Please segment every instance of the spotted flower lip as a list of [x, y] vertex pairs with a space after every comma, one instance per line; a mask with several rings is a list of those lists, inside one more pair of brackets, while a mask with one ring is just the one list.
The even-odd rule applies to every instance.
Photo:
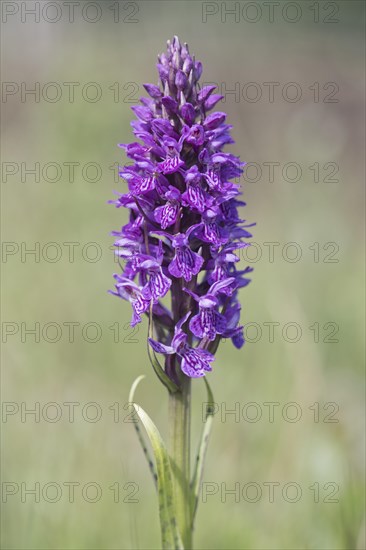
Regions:
[[166, 345], [149, 338], [149, 344], [156, 352], [168, 355], [173, 354], [177, 354], [181, 359], [181, 369], [187, 376], [195, 378], [204, 376], [206, 372], [212, 371], [210, 364], [214, 359], [214, 356], [206, 350], [201, 348], [192, 348], [187, 343], [188, 336], [181, 328], [191, 313], [188, 313], [177, 323], [171, 345]]
[[130, 220], [118, 231], [114, 231], [116, 254], [123, 264], [122, 272], [115, 275], [116, 285], [112, 294], [130, 302], [133, 310], [131, 325], [138, 324], [145, 313], [150, 319], [157, 338], [149, 337], [149, 345], [156, 353], [165, 355], [165, 372], [177, 382], [182, 374], [193, 378], [205, 376], [210, 371], [217, 345], [222, 338], [230, 338], [238, 349], [244, 344], [243, 327], [239, 325], [241, 308], [238, 298], [238, 290], [246, 286], [250, 280], [247, 276], [253, 268], [237, 269], [239, 258], [235, 252], [249, 245], [250, 226], [240, 219], [238, 208], [246, 204], [239, 200], [240, 187], [235, 180], [241, 176], [244, 163], [238, 157], [222, 149], [233, 142], [226, 113], [213, 110], [223, 97], [215, 92], [216, 86], [199, 86], [203, 65], [190, 54], [188, 46], [175, 37], [167, 45], [167, 50], [159, 56], [157, 65], [159, 84], [143, 84], [148, 96], [141, 99], [141, 104], [132, 108], [136, 118], [131, 124], [136, 141], [120, 145], [129, 160], [128, 164], [120, 169], [120, 177], [127, 183], [127, 191], [111, 202], [118, 208], [127, 208]]

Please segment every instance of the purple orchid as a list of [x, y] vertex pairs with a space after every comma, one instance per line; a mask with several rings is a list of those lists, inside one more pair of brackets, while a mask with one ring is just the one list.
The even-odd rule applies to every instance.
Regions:
[[[246, 204], [238, 200], [240, 186], [232, 181], [241, 175], [244, 164], [238, 157], [222, 151], [225, 146], [233, 142], [224, 112], [210, 112], [223, 97], [214, 93], [216, 86], [198, 87], [203, 65], [189, 54], [188, 44], [181, 44], [176, 36], [158, 59], [159, 85], [143, 84], [149, 97], [141, 98], [141, 104], [132, 108], [137, 118], [131, 123], [137, 142], [121, 145], [132, 162], [120, 169], [120, 175], [127, 183], [128, 191], [111, 202], [117, 206], [129, 209], [129, 221], [121, 230], [112, 233], [115, 237], [116, 254], [124, 263], [122, 273], [116, 274], [116, 289], [112, 294], [129, 301], [133, 310], [132, 325], [139, 323], [143, 314], [148, 315], [157, 339], [149, 338], [149, 344], [155, 352], [166, 355], [165, 372], [174, 382], [179, 382], [182, 373], [193, 378], [204, 376], [210, 370], [219, 341], [223, 338], [231, 338], [236, 348], [244, 345], [243, 328], [240, 324], [240, 305], [237, 298], [239, 288], [245, 287], [249, 280], [246, 276], [252, 269], [237, 270], [236, 264], [240, 261], [234, 251], [247, 246], [251, 234], [239, 215], [238, 208]], [[170, 310], [161, 300], [169, 294], [171, 298]]]
[[156, 208], [154, 215], [156, 221], [161, 225], [162, 229], [165, 229], [170, 226], [176, 223], [177, 218], [180, 210], [180, 204], [181, 194], [179, 190], [172, 186], [170, 186], [168, 191], [164, 195], [164, 197], [167, 201], [165, 205]]
[[181, 328], [190, 315], [189, 311], [178, 323], [175, 328], [174, 336], [171, 342], [171, 345], [166, 345], [149, 338], [149, 342], [154, 351], [167, 355], [176, 354], [181, 358], [181, 370], [189, 377], [195, 378], [204, 376], [206, 372], [212, 371], [210, 364], [214, 359], [214, 356], [206, 350], [201, 348], [192, 348], [187, 343], [188, 336]]
[[226, 317], [218, 311], [219, 301], [216, 295], [220, 293], [229, 294], [233, 293], [235, 286], [235, 278], [231, 277], [215, 283], [211, 286], [205, 295], [199, 296], [193, 292], [187, 289], [184, 290], [193, 297], [198, 304], [199, 310], [198, 314], [190, 319], [189, 327], [193, 335], [201, 339], [205, 338], [211, 341], [215, 340], [217, 335], [221, 335], [225, 332], [227, 325]]
[[172, 245], [175, 249], [175, 253], [174, 257], [170, 263], [168, 269], [171, 275], [177, 278], [182, 278], [186, 281], [190, 281], [194, 275], [197, 275], [201, 269], [204, 259], [197, 253], [192, 251], [189, 245], [189, 229], [186, 234], [178, 233], [172, 239]]
[[142, 290], [137, 284], [130, 280], [122, 276], [116, 274], [115, 279], [117, 280], [116, 287], [117, 292], [111, 290], [110, 293], [127, 300], [131, 303], [133, 311], [133, 316], [131, 322], [131, 326], [134, 327], [137, 323], [141, 322], [141, 315], [147, 311], [150, 305], [150, 300], [145, 298], [143, 295]]

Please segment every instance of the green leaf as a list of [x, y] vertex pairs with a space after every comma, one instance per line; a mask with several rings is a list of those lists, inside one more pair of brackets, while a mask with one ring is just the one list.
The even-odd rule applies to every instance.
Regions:
[[207, 392], [206, 415], [196, 459], [195, 467], [193, 477], [191, 482], [192, 494], [192, 505], [191, 503], [192, 511], [192, 530], [193, 528], [198, 505], [199, 497], [203, 477], [204, 465], [208, 446], [209, 436], [211, 431], [214, 412], [214, 406], [215, 404], [213, 394], [205, 377], [204, 379]]
[[175, 393], [178, 389], [175, 383], [168, 377], [155, 355], [155, 353], [150, 346], [148, 342], [147, 344], [149, 360], [155, 372], [159, 379], [171, 393]]
[[[133, 424], [138, 438], [145, 456], [154, 481], [155, 487], [157, 487], [157, 481], [158, 477], [156, 472], [155, 465], [148, 448], [145, 437], [141, 431], [138, 420], [133, 417]], [[135, 390], [140, 381], [146, 376], [140, 375], [134, 382], [131, 388], [129, 396], [129, 404], [136, 413], [136, 410], [133, 402], [133, 398]]]
[[[153, 367], [155, 372], [159, 379], [166, 387], [171, 393], [175, 393], [178, 389], [177, 385], [169, 378], [160, 364], [156, 356], [154, 351], [150, 346], [149, 342], [147, 342], [147, 346], [149, 359]], [[148, 333], [149, 337], [153, 338], [153, 326], [152, 313], [153, 301], [150, 305], [149, 320]]]
[[157, 484], [162, 542], [162, 548], [165, 550], [184, 550], [176, 521], [173, 492], [172, 475], [169, 456], [163, 440], [158, 430], [146, 412], [138, 405], [133, 401], [136, 388], [143, 376], [140, 376], [132, 386], [129, 399], [137, 414], [144, 426], [148, 435], [154, 454], [156, 464]]

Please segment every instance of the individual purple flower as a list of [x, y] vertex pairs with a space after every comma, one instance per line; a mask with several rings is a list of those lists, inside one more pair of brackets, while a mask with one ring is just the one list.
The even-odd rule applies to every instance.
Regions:
[[157, 208], [154, 213], [154, 217], [156, 221], [160, 223], [163, 230], [170, 226], [175, 224], [180, 210], [180, 204], [181, 194], [177, 188], [170, 186], [168, 191], [164, 194], [164, 198], [167, 200], [166, 204]]
[[175, 254], [174, 257], [170, 263], [168, 269], [170, 274], [177, 278], [182, 278], [186, 281], [190, 281], [194, 275], [198, 274], [204, 261], [202, 257], [197, 253], [192, 251], [189, 244], [188, 235], [188, 231], [186, 235], [181, 233], [175, 235], [172, 240], [172, 245], [175, 250]]
[[123, 207], [129, 210], [129, 220], [120, 230], [112, 233], [115, 237], [116, 255], [121, 266], [121, 273], [115, 275], [116, 289], [111, 293], [129, 301], [133, 309], [132, 325], [140, 322], [143, 315], [149, 317], [150, 329], [156, 334], [148, 340], [153, 351], [166, 355], [164, 373], [175, 383], [181, 384], [183, 374], [192, 377], [201, 377], [211, 370], [213, 355], [221, 338], [230, 338], [237, 348], [244, 343], [243, 328], [240, 324], [240, 305], [238, 301], [238, 290], [249, 284], [248, 274], [253, 268], [238, 269], [239, 257], [235, 252], [247, 246], [251, 235], [248, 224], [241, 220], [239, 209], [246, 204], [239, 200], [240, 185], [233, 180], [241, 176], [244, 163], [236, 156], [222, 150], [233, 141], [224, 111], [210, 112], [222, 98], [215, 90], [215, 86], [199, 86], [203, 65], [190, 54], [187, 44], [181, 44], [178, 37], [167, 43], [167, 51], [158, 57], [159, 82], [144, 84], [148, 97], [141, 98], [141, 104], [133, 107], [136, 119], [130, 122], [136, 139], [132, 143], [120, 145], [129, 160], [128, 164], [120, 169], [120, 177], [127, 183], [127, 190], [111, 202], [118, 208]]
[[149, 338], [149, 344], [156, 352], [168, 355], [173, 354], [177, 354], [181, 359], [181, 370], [188, 376], [193, 378], [202, 377], [208, 372], [212, 370], [210, 363], [215, 359], [213, 355], [206, 350], [201, 348], [192, 348], [187, 343], [188, 336], [181, 328], [191, 313], [188, 312], [178, 323], [176, 326], [173, 338], [170, 345], [166, 345]]
[[186, 185], [186, 191], [182, 195], [182, 204], [192, 210], [202, 214], [206, 209], [214, 200], [204, 189], [202, 184], [203, 182], [203, 175], [198, 170], [197, 166], [195, 165], [188, 170], [186, 172], [184, 176]]
[[205, 132], [204, 127], [198, 124], [194, 124], [190, 129], [187, 125], [187, 127], [183, 128], [183, 131], [184, 141], [189, 144], [193, 145], [197, 147], [203, 144], [205, 140]]
[[231, 338], [234, 345], [238, 350], [243, 346], [245, 342], [244, 335], [244, 327], [238, 325], [240, 318], [240, 314], [241, 306], [237, 301], [233, 301], [225, 312], [226, 325], [225, 329], [221, 335], [225, 338]]
[[169, 290], [172, 282], [163, 272], [159, 262], [152, 259], [148, 259], [141, 264], [140, 268], [145, 270], [149, 275], [149, 279], [142, 291], [144, 298], [148, 300], [153, 300], [153, 303], [157, 303], [159, 299], [165, 296]]
[[211, 341], [215, 340], [216, 336], [224, 333], [227, 327], [227, 320], [225, 316], [219, 312], [218, 307], [220, 304], [217, 294], [222, 293], [228, 295], [232, 294], [235, 287], [235, 278], [232, 277], [213, 284], [205, 295], [199, 296], [193, 292], [187, 289], [183, 289], [194, 298], [198, 305], [199, 310], [197, 314], [190, 320], [189, 327], [193, 335], [201, 339], [207, 339]]
[[135, 283], [118, 275], [114, 275], [117, 281], [116, 285], [117, 292], [111, 290], [110, 293], [127, 300], [131, 303], [133, 311], [133, 316], [131, 322], [132, 327], [141, 322], [141, 315], [147, 311], [150, 304], [150, 300], [145, 298], [143, 294], [142, 289]]

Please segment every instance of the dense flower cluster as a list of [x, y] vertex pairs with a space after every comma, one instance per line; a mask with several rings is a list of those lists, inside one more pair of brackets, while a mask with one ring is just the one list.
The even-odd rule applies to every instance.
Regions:
[[[238, 206], [246, 204], [238, 200], [239, 185], [229, 181], [241, 175], [243, 163], [236, 156], [221, 151], [224, 146], [233, 142], [224, 112], [215, 112], [208, 114], [223, 97], [215, 93], [215, 86], [198, 87], [203, 66], [190, 55], [187, 44], [182, 45], [175, 36], [172, 42], [168, 41], [167, 52], [159, 56], [157, 64], [161, 85], [147, 84], [143, 85], [149, 96], [141, 99], [141, 105], [132, 107], [137, 119], [131, 123], [138, 142], [122, 145], [132, 162], [122, 168], [119, 175], [127, 181], [129, 191], [112, 202], [118, 207], [129, 208], [130, 222], [115, 233], [116, 254], [124, 261], [123, 273], [115, 274], [116, 288], [112, 293], [130, 302], [133, 310], [132, 327], [140, 322], [142, 314], [147, 313], [154, 326], [157, 340], [149, 338], [149, 342], [154, 351], [166, 355], [165, 371], [175, 381], [179, 367], [188, 377], [202, 377], [210, 369], [220, 338], [230, 338], [238, 349], [244, 344], [243, 327], [239, 326], [240, 306], [237, 297], [238, 289], [248, 284], [250, 268], [240, 271], [235, 265], [239, 260], [234, 251], [249, 245], [246, 241], [251, 235], [238, 214]], [[167, 307], [164, 298], [170, 290], [171, 302]]]

